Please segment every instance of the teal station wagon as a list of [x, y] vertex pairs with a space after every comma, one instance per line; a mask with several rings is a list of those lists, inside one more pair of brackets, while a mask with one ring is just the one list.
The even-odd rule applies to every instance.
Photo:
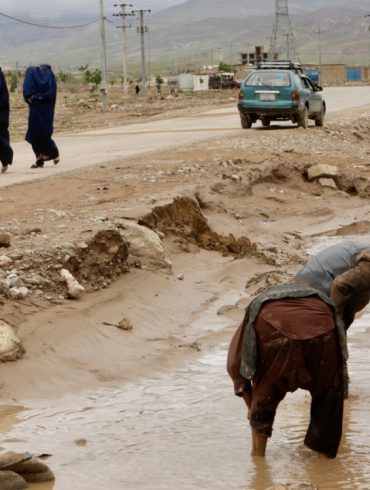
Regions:
[[313, 119], [316, 126], [323, 126], [326, 109], [326, 105], [321, 93], [322, 87], [314, 85], [309, 78], [305, 76], [300, 66], [289, 61], [261, 62], [256, 69], [241, 83], [238, 104], [242, 128], [247, 129], [260, 118], [263, 126], [269, 126], [271, 121], [285, 121], [290, 120], [298, 125], [298, 127], [307, 128], [309, 119]]

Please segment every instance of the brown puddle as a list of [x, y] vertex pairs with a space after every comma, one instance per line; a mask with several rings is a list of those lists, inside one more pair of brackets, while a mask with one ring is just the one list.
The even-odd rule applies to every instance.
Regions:
[[370, 319], [370, 315], [365, 315], [352, 329], [350, 337], [351, 351], [350, 367], [351, 395], [345, 406], [344, 436], [337, 460], [321, 460], [302, 445], [307, 424], [310, 398], [303, 391], [290, 395], [279, 407], [272, 440], [270, 441], [266, 461], [253, 461], [249, 456], [251, 445], [244, 407], [240, 400], [233, 396], [231, 383], [225, 372], [226, 342], [221, 348], [200, 358], [165, 376], [149, 379], [142, 383], [127, 385], [118, 390], [107, 390], [51, 401], [30, 402], [29, 410], [18, 415], [22, 420], [8, 433], [9, 448], [54, 453], [47, 463], [58, 477], [55, 486], [31, 486], [32, 489], [78, 490], [87, 489], [133, 490], [188, 489], [265, 489], [279, 484], [312, 481], [322, 489], [370, 489], [368, 471], [370, 463], [369, 443], [370, 437], [369, 410], [370, 394], [369, 365], [367, 350], [359, 346], [365, 338], [369, 344], [369, 332], [360, 332]]

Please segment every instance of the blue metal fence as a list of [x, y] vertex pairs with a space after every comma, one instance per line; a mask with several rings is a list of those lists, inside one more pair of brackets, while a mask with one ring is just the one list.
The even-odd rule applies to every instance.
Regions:
[[353, 67], [348, 67], [347, 70], [347, 80], [348, 82], [361, 81], [362, 79], [362, 72], [361, 68]]

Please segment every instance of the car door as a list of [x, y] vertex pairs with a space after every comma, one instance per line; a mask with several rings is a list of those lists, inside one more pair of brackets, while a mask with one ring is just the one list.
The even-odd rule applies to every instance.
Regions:
[[313, 84], [309, 78], [304, 76], [301, 76], [301, 81], [306, 93], [307, 93], [308, 97], [309, 104], [310, 110], [310, 115], [312, 114], [316, 114], [321, 112], [322, 101], [322, 97], [321, 96], [316, 90]]

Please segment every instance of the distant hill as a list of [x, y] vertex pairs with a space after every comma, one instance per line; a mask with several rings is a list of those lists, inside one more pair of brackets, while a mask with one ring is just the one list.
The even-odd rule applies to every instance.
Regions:
[[[160, 12], [146, 15], [145, 20], [150, 32], [146, 35], [147, 57], [148, 64], [160, 63], [165, 68], [182, 69], [193, 66], [215, 63], [221, 58], [227, 62], [237, 62], [240, 52], [248, 50], [257, 45], [269, 46], [274, 20], [274, 0], [189, 0]], [[290, 2], [291, 17], [302, 62], [318, 62], [318, 36], [314, 33], [320, 28], [323, 32], [321, 36], [323, 62], [344, 62], [350, 64], [368, 64], [368, 45], [367, 22], [363, 15], [370, 13], [370, 0], [295, 0]], [[86, 63], [96, 66], [100, 64], [100, 44], [99, 23], [80, 29], [56, 30], [42, 29], [0, 18], [1, 43], [0, 48], [0, 63], [4, 66], [25, 65], [47, 61], [62, 70], [69, 70]], [[106, 24], [109, 69], [120, 70], [122, 51], [121, 30], [116, 28], [117, 20], [107, 13], [107, 18], [116, 22]], [[130, 20], [134, 27], [128, 33], [129, 65], [140, 64], [140, 37], [136, 32], [136, 19]], [[87, 18], [75, 16], [72, 23], [83, 23]], [[55, 19], [43, 19], [43, 23], [56, 23]], [[57, 18], [59, 25], [64, 22], [63, 18]], [[286, 53], [282, 45], [282, 57]], [[72, 21], [68, 18], [66, 24]]]

